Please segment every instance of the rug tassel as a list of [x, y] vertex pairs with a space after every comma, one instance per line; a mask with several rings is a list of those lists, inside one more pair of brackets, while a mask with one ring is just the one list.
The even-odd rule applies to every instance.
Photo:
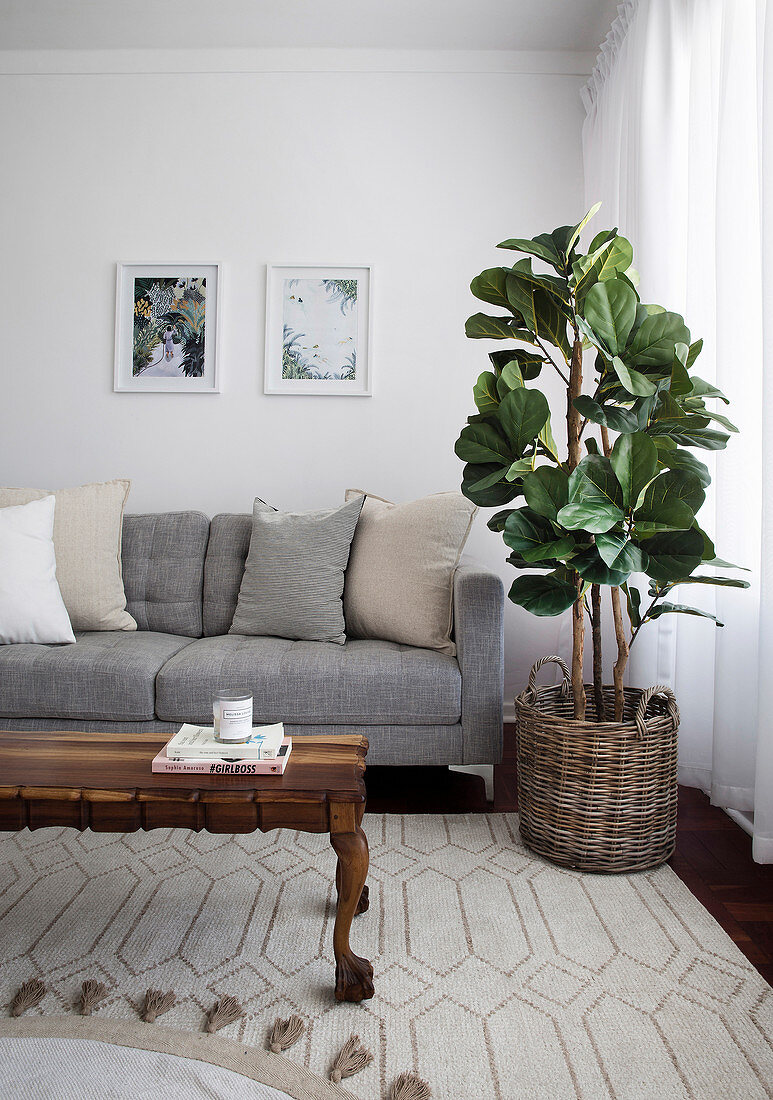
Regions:
[[399, 1075], [393, 1083], [390, 1092], [390, 1100], [430, 1100], [431, 1092], [426, 1082], [413, 1073], [404, 1073]]
[[90, 1016], [94, 1010], [107, 995], [107, 988], [105, 984], [99, 981], [93, 979], [83, 980], [80, 1001], [80, 1011], [83, 1016]]
[[229, 995], [224, 995], [206, 1015], [205, 1032], [212, 1033], [233, 1022], [244, 1014], [242, 1007], [236, 999]]
[[15, 995], [10, 1005], [11, 1015], [17, 1017], [23, 1014], [26, 1010], [39, 1004], [46, 992], [46, 987], [40, 979], [34, 978], [24, 982]]
[[304, 1020], [298, 1015], [291, 1015], [288, 1019], [284, 1020], [277, 1018], [274, 1023], [269, 1038], [269, 1049], [274, 1053], [280, 1053], [291, 1046], [301, 1038], [306, 1028]]
[[140, 1018], [144, 1021], [150, 1023], [155, 1022], [156, 1018], [171, 1009], [176, 1004], [176, 994], [172, 991], [165, 992], [155, 989], [148, 989], [146, 993], [143, 1007], [140, 1014]]
[[358, 1036], [352, 1034], [344, 1045], [334, 1061], [330, 1078], [331, 1082], [338, 1083], [344, 1078], [351, 1076], [366, 1068], [373, 1059], [373, 1055], [367, 1048], [363, 1046]]

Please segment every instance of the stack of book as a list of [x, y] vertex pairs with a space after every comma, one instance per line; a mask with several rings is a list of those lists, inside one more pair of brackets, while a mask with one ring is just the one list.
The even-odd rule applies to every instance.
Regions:
[[191, 773], [235, 775], [280, 775], [284, 773], [292, 747], [292, 739], [284, 735], [284, 726], [279, 724], [254, 728], [249, 741], [232, 745], [216, 740], [213, 727], [184, 724], [152, 761], [152, 771], [163, 773]]

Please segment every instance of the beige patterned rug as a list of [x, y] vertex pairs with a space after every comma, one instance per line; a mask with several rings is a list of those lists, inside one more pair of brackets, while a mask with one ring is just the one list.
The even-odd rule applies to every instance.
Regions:
[[281, 832], [234, 837], [163, 830], [124, 836], [53, 829], [0, 836], [0, 1002], [9, 1002], [20, 982], [36, 974], [51, 988], [34, 1014], [72, 1013], [83, 979], [98, 978], [110, 988], [98, 1017], [134, 1019], [147, 987], [176, 990], [179, 1003], [163, 1017], [163, 1025], [197, 1031], [214, 1000], [227, 993], [239, 997], [247, 1015], [219, 1034], [262, 1048], [274, 1017], [300, 1013], [308, 1030], [286, 1056], [324, 1076], [349, 1032], [357, 1032], [375, 1056], [372, 1065], [344, 1083], [361, 1100], [384, 1098], [397, 1073], [413, 1069], [431, 1084], [433, 1100], [520, 1100], [524, 1098], [747, 1100], [773, 1096], [773, 991], [668, 867], [635, 876], [598, 877], [562, 870], [528, 854], [519, 842], [514, 815], [367, 816], [366, 827], [371, 847], [370, 911], [354, 920], [352, 948], [374, 962], [377, 996], [361, 1005], [336, 1004], [332, 996], [333, 854], [325, 837]]

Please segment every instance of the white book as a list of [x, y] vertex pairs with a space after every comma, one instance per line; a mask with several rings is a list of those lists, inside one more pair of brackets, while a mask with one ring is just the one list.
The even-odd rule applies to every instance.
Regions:
[[213, 727], [199, 726], [185, 723], [180, 729], [168, 742], [166, 748], [167, 758], [171, 760], [184, 760], [188, 759], [205, 760], [239, 759], [244, 760], [264, 760], [276, 758], [284, 737], [283, 723], [253, 728], [252, 735], [248, 741], [237, 743], [227, 743], [216, 740]]

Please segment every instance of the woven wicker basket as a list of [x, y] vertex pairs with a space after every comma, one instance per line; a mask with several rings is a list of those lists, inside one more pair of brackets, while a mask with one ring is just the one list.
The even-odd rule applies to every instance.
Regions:
[[[569, 670], [558, 656], [539, 659], [531, 671], [527, 689], [516, 698], [517, 776], [521, 836], [529, 848], [558, 864], [587, 871], [617, 873], [648, 869], [663, 863], [674, 852], [677, 803], [677, 735], [679, 712], [672, 690], [662, 685], [643, 691], [625, 688], [624, 721], [596, 723], [592, 688], [587, 688], [587, 721], [574, 720]], [[546, 662], [558, 663], [564, 674], [563, 683], [554, 687], [536, 688], [536, 673]], [[605, 707], [614, 714], [614, 689], [604, 688]]]

